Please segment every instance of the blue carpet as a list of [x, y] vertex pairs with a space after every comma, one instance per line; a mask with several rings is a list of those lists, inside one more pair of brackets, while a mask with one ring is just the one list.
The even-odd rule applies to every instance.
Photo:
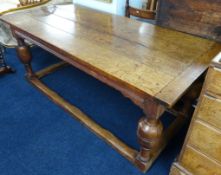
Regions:
[[[26, 81], [24, 77], [24, 69], [16, 57], [14, 49], [7, 49], [6, 54], [8, 63], [18, 71], [14, 74], [0, 77], [0, 175], [105, 175], [141, 175], [141, 172], [104, 142], [59, 107], [57, 106]], [[132, 147], [138, 148], [136, 137], [137, 120], [143, 115], [142, 111], [129, 100], [123, 97], [120, 93], [78, 70], [72, 67], [68, 67], [51, 74], [42, 80], [50, 87], [55, 90], [65, 98], [77, 106], [97, 122], [112, 132]], [[172, 141], [146, 174], [149, 175], [167, 175], [171, 165], [181, 148], [184, 136], [185, 130], [184, 128], [179, 135]], [[57, 61], [57, 58], [37, 47], [32, 49], [34, 57], [33, 60], [33, 66], [35, 70], [40, 69]], [[166, 114], [165, 118], [171, 119], [172, 117]]]

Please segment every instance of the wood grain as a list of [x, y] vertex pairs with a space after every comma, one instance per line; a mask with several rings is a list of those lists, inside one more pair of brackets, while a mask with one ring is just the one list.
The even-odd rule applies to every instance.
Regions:
[[213, 60], [211, 64], [212, 65], [217, 68], [221, 69], [221, 63], [220, 65], [221, 61], [221, 51]]
[[56, 64], [54, 64], [44, 69], [37, 72], [36, 75], [40, 80], [41, 78], [46, 76], [50, 74], [51, 73], [55, 72], [55, 71], [60, 69], [66, 66], [67, 66], [69, 65], [65, 62], [60, 62]]
[[172, 167], [171, 166], [170, 175], [193, 175], [191, 173], [187, 172], [188, 171], [179, 165], [180, 164], [174, 163]]
[[177, 0], [160, 0], [157, 20], [159, 25], [192, 34], [219, 41], [221, 41], [221, 5], [219, 0], [181, 0], [183, 1]]
[[184, 154], [181, 160], [182, 165], [189, 171], [193, 174], [200, 175], [221, 175], [221, 166], [214, 161], [213, 161], [210, 159], [209, 159], [204, 155], [193, 148], [191, 147], [187, 147], [184, 152]]
[[[71, 114], [137, 166], [141, 171], [145, 172], [152, 164], [169, 141], [177, 132], [186, 119], [183, 115], [187, 116], [190, 112], [191, 104], [196, 98], [202, 83], [201, 80], [203, 73], [205, 72], [212, 57], [220, 51], [221, 45], [215, 42], [152, 25], [139, 22], [123, 17], [102, 13], [78, 6], [70, 5], [58, 5], [45, 7], [30, 11], [1, 17], [2, 20], [10, 25], [13, 33], [18, 42], [17, 53], [26, 70], [28, 80], [53, 101]], [[121, 92], [124, 96], [129, 98], [137, 105], [143, 109], [145, 116], [139, 120], [137, 134], [140, 145], [140, 150], [136, 151], [132, 149], [118, 139], [111, 133], [95, 123], [87, 116], [42, 83], [39, 78], [53, 72], [62, 66], [63, 63], [54, 65], [37, 73], [33, 72], [31, 64], [32, 56], [29, 48], [23, 40], [29, 41], [48, 51], [56, 56], [60, 59], [81, 70]], [[163, 125], [160, 119], [166, 110], [178, 115], [175, 121], [170, 124], [167, 129], [163, 130]], [[176, 109], [180, 109], [179, 113]]]
[[206, 95], [204, 95], [204, 99], [203, 97], [201, 104], [202, 108], [201, 107], [198, 111], [198, 118], [204, 121], [206, 121], [213, 126], [219, 129], [221, 129], [221, 118], [220, 120], [221, 112], [221, 99], [219, 99]]
[[221, 89], [220, 83], [221, 75], [219, 69], [221, 62], [218, 61], [220, 56], [220, 54], [214, 58], [209, 69], [200, 97], [185, 140], [182, 150], [178, 159], [173, 165], [171, 171], [171, 175], [176, 175], [174, 168], [178, 166], [182, 168], [176, 169], [179, 173], [188, 171], [192, 174], [208, 175], [212, 174], [217, 175], [221, 174], [221, 126], [221, 97], [219, 93]]
[[[63, 7], [57, 6], [56, 10], [51, 14], [45, 10], [36, 10], [16, 15], [11, 15], [1, 18], [6, 22], [23, 30], [28, 31], [27, 36], [33, 37], [37, 37], [39, 41], [43, 40], [45, 43], [49, 44], [64, 53], [69, 53], [74, 61], [89, 65], [94, 70], [96, 74], [103, 73], [107, 79], [111, 78], [122, 82], [132, 89], [137, 89], [142, 93], [151, 96], [155, 96], [164, 103], [171, 107], [177, 101], [189, 86], [193, 82], [205, 71], [212, 56], [216, 54], [216, 51], [204, 60], [200, 59], [210, 51], [217, 43], [210, 41], [151, 25], [139, 22], [122, 17], [107, 14], [103, 14], [77, 6], [70, 6]], [[188, 84], [182, 84], [182, 88], [179, 89], [179, 93], [176, 94], [169, 89], [174, 89], [174, 83], [184, 82], [188, 81]], [[195, 69], [198, 70], [194, 76], [190, 76]], [[30, 25], [34, 30], [29, 31]], [[173, 98], [164, 98], [165, 95]], [[158, 97], [159, 93], [164, 95]], [[166, 86], [168, 90], [164, 92]], [[220, 45], [216, 46], [221, 49]], [[18, 16], [19, 20], [15, 20]], [[182, 75], [186, 72], [185, 76]]]
[[188, 144], [189, 145], [193, 146], [193, 147], [206, 155], [208, 155], [210, 158], [215, 160], [219, 162], [220, 165], [221, 163], [221, 131], [212, 127], [206, 123], [201, 121], [196, 121], [194, 124], [193, 129], [189, 137]]
[[137, 151], [131, 148], [124, 143], [115, 136], [113, 134], [96, 123], [85, 114], [79, 109], [76, 107], [72, 105], [59, 96], [58, 94], [51, 90], [40, 81], [36, 78], [32, 78], [28, 80], [45, 94], [51, 98], [54, 102], [61, 106], [75, 118], [77, 119], [85, 125], [90, 129], [97, 135], [102, 138], [106, 138], [104, 140], [119, 152], [123, 155], [129, 160], [133, 162], [134, 162], [134, 157], [136, 156], [137, 152]]
[[206, 85], [207, 91], [212, 92], [212, 93], [220, 96], [221, 98], [221, 78], [220, 80], [221, 73], [221, 69], [213, 68], [214, 69], [210, 69], [208, 74], [209, 74], [208, 78], [207, 79], [207, 83]]

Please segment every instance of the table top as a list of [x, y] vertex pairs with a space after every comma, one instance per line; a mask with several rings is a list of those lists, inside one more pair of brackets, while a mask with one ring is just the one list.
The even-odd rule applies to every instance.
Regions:
[[143, 94], [156, 98], [167, 105], [172, 106], [190, 86], [207, 68], [212, 59], [221, 49], [221, 45], [215, 42], [160, 27], [147, 23], [143, 23], [127, 18], [100, 12], [76, 5], [59, 5], [55, 6], [48, 6], [49, 10], [42, 8], [25, 12], [8, 15], [1, 17], [0, 19], [8, 23], [17, 30], [21, 31], [35, 40], [46, 43], [52, 48], [55, 48], [62, 53], [68, 53], [74, 61], [90, 66], [97, 73], [102, 74], [107, 79], [115, 80], [125, 84], [129, 89], [138, 91]]

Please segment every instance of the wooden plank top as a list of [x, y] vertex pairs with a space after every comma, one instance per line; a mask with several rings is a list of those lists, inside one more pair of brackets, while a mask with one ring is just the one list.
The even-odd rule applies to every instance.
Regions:
[[115, 80], [125, 84], [129, 89], [138, 91], [143, 94], [156, 98], [171, 107], [189, 87], [207, 68], [210, 61], [221, 49], [221, 45], [215, 42], [174, 31], [149, 24], [118, 16], [95, 11], [87, 8], [75, 5], [59, 5], [57, 6], [50, 6], [24, 12], [3, 16], [0, 19], [10, 24], [13, 28], [27, 36], [47, 45], [63, 54], [67, 53], [76, 62], [80, 64], [88, 65], [95, 74], [102, 74], [106, 79]]
[[157, 23], [161, 26], [180, 31], [211, 39], [221, 42], [221, 5], [220, 0], [165, 0], [159, 0], [159, 6], [158, 10]]

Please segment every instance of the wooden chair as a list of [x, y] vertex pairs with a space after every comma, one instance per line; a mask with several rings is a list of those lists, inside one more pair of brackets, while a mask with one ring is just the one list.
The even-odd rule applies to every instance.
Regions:
[[148, 19], [155, 20], [156, 14], [156, 12], [158, 0], [148, 0], [146, 5], [146, 9], [141, 9], [135, 8], [131, 6], [130, 5], [130, 0], [126, 0], [126, 12], [125, 16], [130, 18], [130, 16], [133, 16], [145, 19]]
[[33, 5], [38, 5], [44, 3], [46, 3], [50, 0], [19, 0], [20, 4], [19, 2], [18, 7], [28, 6]]

